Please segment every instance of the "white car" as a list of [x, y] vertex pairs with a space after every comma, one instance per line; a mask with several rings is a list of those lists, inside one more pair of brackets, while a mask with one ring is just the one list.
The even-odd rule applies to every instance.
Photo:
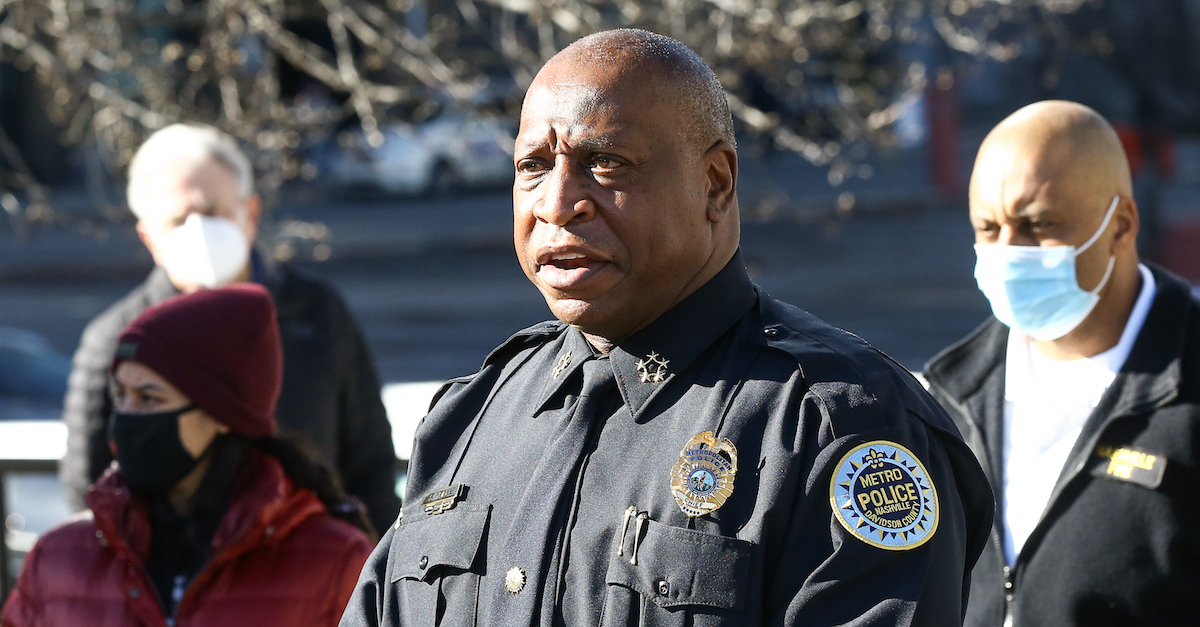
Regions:
[[467, 110], [449, 109], [421, 124], [391, 123], [381, 127], [385, 139], [380, 147], [371, 146], [361, 128], [341, 133], [338, 138], [338, 149], [329, 158], [322, 176], [328, 182], [340, 186], [368, 185], [395, 194], [447, 194], [462, 188], [507, 186], [511, 184], [514, 171], [512, 156], [514, 133], [502, 117]]

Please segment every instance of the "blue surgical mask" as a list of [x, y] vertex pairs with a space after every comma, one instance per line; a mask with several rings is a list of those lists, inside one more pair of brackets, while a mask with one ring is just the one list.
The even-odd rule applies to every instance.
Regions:
[[1075, 329], [1085, 320], [1099, 301], [1099, 294], [1109, 279], [1115, 263], [1115, 256], [1110, 256], [1106, 271], [1100, 283], [1091, 291], [1082, 290], [1077, 281], [1075, 259], [1099, 239], [1107, 227], [1119, 202], [1119, 195], [1114, 197], [1098, 230], [1079, 248], [1072, 246], [1019, 246], [995, 244], [975, 244], [977, 261], [974, 274], [979, 288], [990, 302], [993, 313], [998, 320], [1034, 339], [1046, 341], [1058, 339]]

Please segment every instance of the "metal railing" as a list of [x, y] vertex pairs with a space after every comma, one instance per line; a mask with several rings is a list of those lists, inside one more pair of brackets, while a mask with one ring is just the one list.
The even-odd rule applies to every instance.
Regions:
[[[66, 453], [67, 432], [64, 423], [55, 420], [35, 421], [0, 421], [0, 531], [4, 532], [0, 539], [0, 607], [15, 584], [14, 573], [10, 571], [13, 565], [13, 545], [27, 542], [14, 542], [20, 532], [8, 530], [9, 515], [6, 488], [13, 473], [57, 473], [60, 461]], [[394, 383], [383, 386], [382, 396], [392, 428], [393, 442], [399, 462], [398, 467], [398, 487], [402, 487], [411, 452], [413, 433], [440, 382], [417, 382], [413, 383]]]

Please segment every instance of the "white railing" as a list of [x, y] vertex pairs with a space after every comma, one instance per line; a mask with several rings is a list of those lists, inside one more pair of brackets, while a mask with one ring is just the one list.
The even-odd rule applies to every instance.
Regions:
[[[9, 570], [11, 553], [15, 552], [18, 556], [27, 552], [37, 538], [37, 534], [11, 524], [6, 491], [10, 473], [57, 473], [59, 462], [66, 453], [67, 430], [63, 422], [50, 420], [30, 420], [10, 421], [0, 420], [0, 528], [4, 533], [4, 541], [0, 543], [0, 604], [5, 599], [13, 583]], [[389, 383], [382, 388], [382, 397], [392, 428], [392, 437], [396, 454], [404, 468], [411, 454], [413, 435], [434, 394], [440, 386], [440, 382]]]

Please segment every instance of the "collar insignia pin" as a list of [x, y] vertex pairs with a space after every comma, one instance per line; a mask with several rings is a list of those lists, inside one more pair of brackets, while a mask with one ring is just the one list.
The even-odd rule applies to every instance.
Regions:
[[729, 439], [717, 440], [712, 432], [706, 431], [696, 435], [686, 444], [671, 472], [671, 492], [680, 508], [689, 518], [712, 513], [724, 505], [734, 489], [734, 480], [737, 470], [737, 449]]
[[639, 360], [636, 364], [641, 383], [659, 383], [663, 382], [668, 374], [667, 369], [669, 364], [669, 360], [664, 359], [655, 352], [651, 352], [645, 359]]
[[572, 351], [568, 351], [560, 356], [552, 371], [552, 378], [557, 379], [571, 363], [572, 357]]

